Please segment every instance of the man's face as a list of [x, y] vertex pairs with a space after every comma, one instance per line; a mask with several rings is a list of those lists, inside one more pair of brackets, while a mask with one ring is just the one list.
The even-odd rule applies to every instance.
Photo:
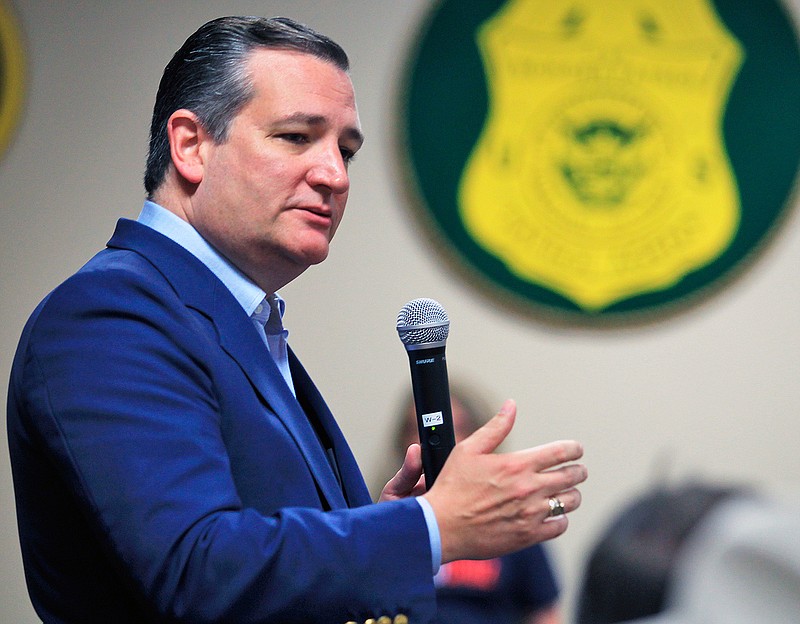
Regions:
[[330, 242], [343, 216], [349, 189], [348, 163], [361, 145], [362, 139], [352, 84], [348, 75], [330, 63], [296, 51], [261, 49], [251, 53], [247, 66], [253, 81], [254, 95], [233, 120], [226, 140], [219, 145], [207, 140], [204, 147], [204, 172], [191, 203], [190, 222], [205, 238], [247, 275], [267, 291], [278, 288], [327, 256]]

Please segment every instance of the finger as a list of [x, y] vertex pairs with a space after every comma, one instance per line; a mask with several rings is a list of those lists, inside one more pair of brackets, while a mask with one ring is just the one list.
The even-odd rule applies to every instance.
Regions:
[[399, 486], [405, 491], [411, 490], [418, 481], [422, 473], [423, 469], [421, 457], [421, 447], [417, 442], [409, 446], [406, 452], [403, 464], [394, 478]]
[[559, 492], [572, 488], [585, 481], [588, 477], [588, 471], [585, 465], [581, 464], [570, 464], [559, 468], [545, 471], [538, 473], [541, 483], [541, 490], [548, 492]]
[[508, 435], [512, 429], [516, 416], [516, 403], [511, 399], [507, 399], [498, 413], [484, 425], [463, 441], [463, 447], [476, 454], [489, 454], [494, 452]]
[[563, 534], [567, 530], [569, 522], [568, 516], [566, 514], [553, 518], [547, 518], [542, 522], [542, 526], [540, 534], [540, 541], [546, 541], [557, 537]]
[[419, 494], [423, 484], [422, 473], [421, 449], [419, 444], [413, 444], [407, 449], [403, 464], [396, 474], [387, 484], [382, 493], [381, 499], [403, 497], [413, 494]]
[[582, 500], [581, 494], [578, 489], [573, 488], [565, 491], [556, 493], [551, 496], [544, 499], [542, 506], [545, 516], [545, 521], [550, 520], [563, 519], [566, 514], [574, 511], [579, 508]]
[[583, 455], [583, 446], [579, 442], [572, 440], [562, 440], [514, 452], [515, 454], [524, 458], [531, 466], [534, 471], [538, 472], [558, 466], [567, 462], [579, 460]]

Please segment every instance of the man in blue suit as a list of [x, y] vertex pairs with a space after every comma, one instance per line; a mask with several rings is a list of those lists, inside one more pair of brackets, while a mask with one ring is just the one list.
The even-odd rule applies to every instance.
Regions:
[[432, 490], [425, 492], [419, 447], [414, 444], [377, 504], [372, 504], [352, 453], [318, 391], [287, 344], [278, 289], [324, 258], [343, 214], [349, 187], [348, 164], [363, 141], [345, 54], [332, 40], [292, 20], [230, 17], [211, 21], [191, 36], [166, 67], [155, 103], [145, 184], [148, 198], [137, 221], [120, 220], [108, 246], [38, 305], [23, 333], [13, 366], [8, 402], [8, 427], [20, 537], [28, 587], [35, 609], [45, 622], [83, 623], [206, 622], [426, 622], [436, 610], [432, 575], [443, 561], [500, 555], [561, 534], [568, 526], [564, 514], [581, 504], [577, 485], [587, 476], [578, 442], [564, 441], [510, 454], [492, 453], [512, 427], [516, 408], [510, 400], [490, 423], [456, 447]]

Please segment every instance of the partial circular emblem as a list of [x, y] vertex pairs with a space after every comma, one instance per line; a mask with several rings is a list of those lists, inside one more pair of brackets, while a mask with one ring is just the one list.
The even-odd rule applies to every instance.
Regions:
[[636, 0], [560, 3], [543, 0], [478, 0], [468, 3], [445, 0], [430, 14], [408, 65], [402, 100], [401, 144], [422, 220], [451, 259], [478, 283], [532, 310], [589, 319], [606, 319], [674, 308], [717, 285], [758, 248], [789, 206], [800, 157], [800, 53], [792, 23], [777, 0], [675, 0], [665, 3]]
[[10, 8], [4, 0], [0, 0], [0, 157], [2, 157], [19, 122], [24, 96], [25, 58], [22, 41], [16, 19]]

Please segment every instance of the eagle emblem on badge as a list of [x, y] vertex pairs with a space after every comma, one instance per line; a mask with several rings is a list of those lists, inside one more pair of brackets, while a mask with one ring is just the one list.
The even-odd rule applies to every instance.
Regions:
[[471, 236], [519, 277], [558, 292], [586, 311], [596, 311], [636, 294], [663, 289], [716, 258], [729, 246], [738, 226], [741, 206], [736, 181], [726, 150], [720, 124], [727, 98], [743, 57], [742, 49], [705, 0], [672, 3], [617, 1], [573, 3], [565, 13], [562, 4], [536, 0], [516, 0], [509, 3], [478, 31], [478, 45], [485, 67], [491, 106], [482, 132], [463, 171], [459, 189], [461, 216]]

